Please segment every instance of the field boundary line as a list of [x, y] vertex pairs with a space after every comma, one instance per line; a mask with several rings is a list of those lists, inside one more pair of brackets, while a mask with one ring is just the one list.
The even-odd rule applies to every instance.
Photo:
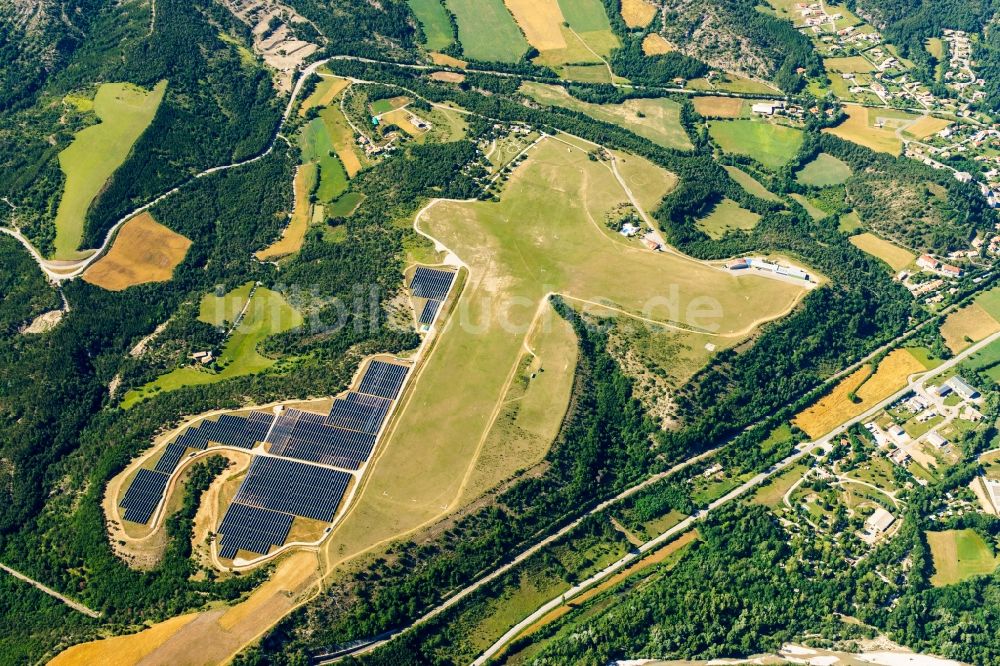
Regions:
[[0, 563], [0, 569], [6, 572], [12, 576], [32, 586], [46, 594], [58, 600], [67, 606], [83, 614], [95, 619], [101, 618], [104, 614], [94, 610], [79, 602], [73, 600], [32, 578], [4, 564]]

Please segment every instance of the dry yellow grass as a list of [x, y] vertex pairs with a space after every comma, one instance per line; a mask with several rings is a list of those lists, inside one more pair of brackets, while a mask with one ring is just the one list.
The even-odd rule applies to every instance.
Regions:
[[[845, 421], [862, 413], [904, 386], [909, 375], [925, 370], [924, 365], [906, 349], [897, 349], [884, 358], [873, 375], [869, 366], [863, 367], [840, 382], [833, 391], [795, 417], [793, 422], [811, 437], [816, 438], [828, 433]], [[853, 391], [859, 402], [853, 402], [849, 396]]]
[[902, 140], [896, 136], [894, 129], [888, 127], [876, 128], [870, 122], [870, 111], [880, 111], [852, 105], [853, 106], [845, 106], [844, 110], [848, 117], [845, 121], [833, 128], [827, 128], [823, 130], [840, 138], [869, 148], [876, 151], [884, 152], [895, 155], [899, 155], [902, 147]]
[[867, 232], [850, 237], [850, 242], [864, 252], [882, 260], [895, 271], [900, 270], [915, 260], [915, 256], [912, 252]]
[[646, 0], [622, 0], [621, 5], [621, 11], [622, 17], [626, 24], [630, 28], [645, 28], [651, 23], [656, 14], [657, 8]]
[[310, 170], [315, 171], [315, 165], [303, 165], [298, 168], [294, 178], [295, 200], [295, 208], [288, 225], [283, 232], [281, 238], [268, 247], [254, 254], [258, 260], [264, 261], [298, 252], [302, 245], [312, 216], [311, 205], [309, 199], [310, 179]]
[[738, 118], [743, 115], [744, 102], [741, 98], [710, 96], [695, 96], [692, 100], [695, 109], [700, 115], [711, 118]]
[[85, 271], [82, 279], [96, 286], [112, 291], [120, 291], [129, 287], [145, 283], [167, 281], [171, 279], [176, 266], [180, 264], [192, 242], [188, 239], [156, 222], [149, 213], [144, 212], [123, 224], [107, 254]]
[[405, 132], [411, 136], [418, 137], [422, 135], [425, 131], [416, 127], [410, 119], [410, 113], [402, 109], [398, 109], [381, 115], [383, 123], [388, 124], [393, 124], [399, 127]]
[[1000, 325], [987, 311], [977, 304], [975, 303], [951, 313], [941, 327], [940, 331], [949, 349], [954, 353], [958, 353], [972, 344], [1000, 330]]
[[924, 139], [942, 130], [953, 122], [931, 116], [923, 116], [906, 128], [905, 132], [919, 139]]
[[350, 84], [349, 80], [338, 77], [328, 76], [323, 76], [316, 89], [308, 98], [303, 101], [299, 111], [299, 116], [305, 116], [307, 111], [314, 107], [322, 108], [330, 105], [334, 98]]
[[644, 38], [642, 45], [643, 53], [648, 56], [665, 54], [677, 50], [667, 40], [657, 33], [651, 33]]
[[465, 68], [468, 64], [467, 62], [442, 53], [434, 52], [429, 54], [433, 63], [439, 65], [460, 68]]
[[504, 0], [507, 7], [524, 33], [527, 40], [530, 44], [540, 51], [563, 49], [568, 47], [560, 27], [565, 20], [563, 16], [557, 0]]
[[450, 83], [461, 83], [466, 79], [465, 75], [456, 72], [440, 71], [431, 73], [430, 77], [432, 80]]
[[111, 638], [77, 645], [69, 648], [56, 656], [49, 664], [53, 666], [90, 666], [94, 664], [103, 664], [107, 666], [130, 666], [139, 662], [197, 617], [197, 612], [171, 618], [136, 634]]

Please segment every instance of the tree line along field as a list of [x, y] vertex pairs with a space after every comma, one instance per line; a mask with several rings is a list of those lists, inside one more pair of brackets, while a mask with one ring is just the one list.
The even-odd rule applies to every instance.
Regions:
[[458, 25], [458, 35], [464, 54], [470, 58], [481, 61], [518, 62], [528, 49], [528, 44], [513, 18], [501, 0], [446, 0], [446, 6], [456, 18]]
[[584, 113], [596, 119], [623, 127], [663, 147], [682, 149], [691, 149], [690, 140], [680, 123], [680, 107], [677, 102], [664, 98], [642, 99], [632, 99], [620, 104], [594, 104], [574, 98], [563, 87], [532, 82], [525, 82], [521, 89], [523, 93], [542, 104], [557, 106]]
[[[513, 459], [485, 446], [504, 399], [517, 377], [526, 338], [544, 318], [546, 291], [565, 294], [570, 304], [601, 315], [622, 316], [606, 306], [662, 320], [680, 317], [695, 297], [717, 299], [725, 315], [719, 321], [718, 336], [712, 338], [719, 348], [735, 344], [764, 320], [784, 313], [804, 292], [799, 286], [753, 276], [737, 277], [687, 258], [650, 251], [635, 241], [629, 242], [602, 226], [606, 212], [626, 201], [625, 194], [606, 164], [588, 159], [588, 149], [550, 138], [537, 145], [509, 179], [499, 203], [442, 201], [425, 210], [416, 225], [444, 244], [470, 268], [455, 313], [448, 318], [412, 384], [357, 502], [325, 547], [335, 562], [391, 537], [410, 531], [453, 508], [475, 480], [475, 463], [481, 456], [498, 462], [488, 478], [503, 478], [531, 461]], [[661, 302], [664, 280], [676, 285], [681, 314], [673, 313]], [[553, 403], [545, 413], [551, 428], [561, 417], [561, 410]], [[661, 197], [670, 181], [666, 175], [657, 182]], [[711, 353], [702, 346], [695, 350], [705, 362]], [[594, 300], [594, 305], [572, 299]]]
[[453, 29], [448, 14], [439, 0], [407, 0], [410, 7], [421, 26], [424, 36], [423, 44], [428, 50], [439, 51], [448, 47], [454, 42]]
[[126, 83], [105, 83], [98, 86], [93, 102], [93, 110], [100, 122], [78, 132], [71, 144], [59, 154], [59, 164], [67, 179], [56, 216], [55, 259], [72, 259], [81, 257], [78, 251], [83, 236], [85, 220], [91, 204], [112, 175], [128, 156], [134, 144], [153, 119], [167, 87], [167, 81], [162, 81], [149, 91]]
[[914, 262], [917, 256], [910, 251], [891, 242], [881, 238], [870, 232], [864, 232], [850, 237], [850, 242], [861, 250], [883, 261], [894, 271], [899, 271]]

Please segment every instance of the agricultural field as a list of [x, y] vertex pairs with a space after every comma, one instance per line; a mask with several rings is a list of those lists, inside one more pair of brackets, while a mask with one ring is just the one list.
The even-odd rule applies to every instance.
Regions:
[[851, 176], [851, 170], [849, 166], [840, 160], [826, 153], [821, 153], [797, 172], [796, 178], [801, 184], [817, 187], [825, 187], [842, 184]]
[[801, 205], [806, 211], [809, 216], [814, 220], [821, 220], [827, 217], [828, 213], [820, 208], [811, 200], [803, 195], [795, 193], [790, 195], [790, 197]]
[[995, 319], [1000, 320], [1000, 287], [995, 287], [983, 293], [976, 297], [975, 302], [990, 314]]
[[754, 495], [752, 501], [776, 510], [782, 505], [784, 496], [803, 476], [808, 469], [804, 464], [800, 463], [793, 466], [776, 477], [769, 483], [761, 487]]
[[898, 271], [904, 268], [915, 260], [917, 256], [908, 250], [876, 236], [871, 233], [858, 234], [850, 237], [849, 241], [859, 249], [885, 262], [894, 271]]
[[615, 157], [618, 170], [638, 201], [639, 205], [647, 211], [655, 210], [667, 194], [675, 188], [678, 183], [677, 177], [673, 174], [645, 159], [633, 156], [620, 151], [611, 151]]
[[630, 28], [644, 28], [650, 24], [655, 17], [657, 12], [657, 7], [646, 0], [622, 0], [621, 5], [621, 11], [622, 17], [626, 24]]
[[397, 96], [389, 98], [385, 98], [372, 101], [369, 106], [372, 116], [380, 116], [389, 112], [402, 108], [411, 102], [410, 98], [406, 96]]
[[330, 106], [320, 112], [320, 118], [325, 126], [327, 134], [334, 150], [349, 178], [353, 178], [369, 163], [356, 144], [353, 131], [348, 124], [343, 112], [336, 106]]
[[[514, 171], [498, 203], [441, 201], [425, 212], [416, 224], [460, 257], [470, 271], [453, 316], [447, 321], [423, 367], [417, 373], [358, 501], [326, 546], [331, 557], [337, 560], [436, 518], [467, 495], [477, 459], [497, 454], [486, 447], [491, 429], [503, 411], [503, 400], [518, 377], [526, 340], [543, 320], [545, 293], [550, 290], [567, 295], [570, 304], [629, 317], [635, 312], [660, 322], [681, 317], [695, 295], [718, 299], [725, 315], [713, 335], [720, 348], [734, 343], [766, 319], [783, 315], [804, 292], [797, 285], [751, 276], [737, 277], [687, 258], [650, 251], [609, 231], [601, 223], [607, 213], [628, 200], [606, 165], [588, 158], [588, 151], [548, 138], [533, 149], [524, 163]], [[667, 275], [678, 288], [677, 306], [649, 307], [654, 297], [662, 304], [662, 284]], [[524, 465], [524, 461], [506, 460], [508, 475]], [[565, 405], [548, 405], [548, 417], [557, 418]], [[474, 368], [476, 372], [456, 372], [455, 368]]]
[[707, 118], [717, 118], [728, 119], [743, 118], [749, 115], [747, 103], [743, 98], [712, 96], [699, 96], [692, 97], [692, 102], [697, 113]]
[[506, 6], [525, 35], [528, 42], [540, 52], [556, 50], [562, 50], [567, 48], [567, 40], [563, 32], [565, 20], [557, 0], [505, 0]]
[[868, 364], [839, 382], [830, 393], [796, 416], [793, 422], [811, 437], [817, 438], [829, 432], [845, 421], [860, 414], [904, 387], [909, 375], [926, 370], [920, 360], [907, 349], [896, 349], [883, 359], [874, 373]]
[[931, 579], [932, 584], [938, 587], [953, 584], [978, 575], [990, 574], [996, 569], [1000, 561], [980, 535], [970, 528], [962, 530], [948, 530], [939, 532], [929, 531], [925, 533], [933, 558], [935, 573]]
[[345, 192], [348, 186], [348, 174], [343, 165], [335, 154], [331, 154], [334, 150], [333, 140], [324, 119], [322, 117], [311, 120], [302, 130], [299, 139], [302, 160], [304, 164], [314, 163], [318, 169], [318, 184], [316, 188], [316, 196], [318, 201], [326, 203], [332, 201]]
[[56, 216], [55, 259], [69, 260], [81, 257], [78, 248], [83, 236], [86, 215], [90, 205], [117, 169], [128, 156], [134, 144], [153, 120], [167, 87], [167, 81], [161, 81], [150, 91], [125, 83], [105, 83], [98, 87], [93, 103], [93, 109], [100, 122], [78, 132], [70, 145], [59, 154], [60, 167], [67, 178]]
[[852, 210], [848, 213], [841, 215], [839, 221], [838, 228], [842, 233], [851, 234], [864, 228], [860, 218], [856, 212]]
[[430, 50], [439, 51], [451, 45], [454, 41], [451, 22], [440, 0], [407, 0], [424, 33], [423, 45]]
[[729, 166], [725, 166], [725, 168], [731, 178], [750, 194], [769, 201], [781, 201], [780, 197], [768, 190], [758, 181], [752, 176], [746, 172], [736, 167]]
[[717, 204], [709, 214], [696, 222], [697, 227], [712, 238], [718, 239], [730, 232], [738, 230], [747, 231], [752, 230], [760, 220], [761, 216], [739, 206], [735, 201], [725, 198]]
[[120, 229], [109, 251], [83, 273], [83, 279], [96, 286], [112, 291], [120, 291], [139, 284], [168, 281], [172, 278], [174, 269], [182, 262], [191, 244], [189, 239], [156, 222], [148, 212], [144, 212], [125, 223]]
[[404, 109], [397, 109], [392, 111], [382, 114], [381, 118], [383, 123], [389, 125], [395, 125], [400, 128], [407, 134], [415, 138], [422, 137], [426, 131], [419, 128], [415, 125], [410, 113]]
[[952, 353], [957, 353], [977, 342], [1000, 330], [1000, 323], [983, 308], [975, 302], [948, 315], [940, 330], [941, 334]]
[[795, 155], [803, 141], [803, 135], [800, 130], [766, 122], [747, 120], [733, 120], [729, 121], [713, 121], [709, 123], [709, 133], [724, 152], [745, 155], [755, 159], [768, 168], [776, 169], [784, 165]]
[[[261, 287], [256, 289], [246, 308], [246, 314], [227, 341], [218, 360], [219, 370], [214, 372], [200, 367], [186, 366], [175, 369], [143, 387], [130, 391], [123, 400], [122, 406], [127, 409], [154, 393], [169, 391], [188, 386], [216, 383], [234, 377], [261, 372], [271, 367], [276, 361], [261, 355], [257, 350], [257, 345], [267, 337], [298, 327], [302, 324], [302, 317], [297, 310], [291, 307], [279, 293]], [[212, 296], [202, 301], [202, 321], [218, 325], [233, 321], [238, 315], [247, 296], [237, 297], [250, 287], [246, 284], [235, 295], [231, 293], [221, 298]]]
[[349, 86], [349, 80], [331, 75], [322, 75], [314, 90], [302, 103], [299, 110], [299, 115], [304, 117], [309, 110], [316, 107], [321, 108], [325, 107], [331, 104], [336, 97]]
[[677, 49], [661, 35], [658, 33], [650, 33], [643, 39], [642, 46], [643, 54], [649, 56], [667, 54]]
[[609, 56], [612, 49], [621, 45], [612, 30], [600, 0], [505, 0], [506, 6], [532, 46], [540, 52], [534, 60], [536, 64], [555, 68], [564, 78], [598, 82], [611, 82], [611, 74], [602, 58]]
[[829, 72], [838, 74], [841, 73], [869, 73], [875, 71], [876, 67], [863, 56], [850, 56], [844, 57], [828, 58], [824, 59], [824, 68]]
[[446, 0], [446, 7], [455, 15], [458, 25], [459, 40], [463, 46], [463, 53], [470, 58], [478, 61], [517, 62], [525, 54], [529, 45], [502, 0]]
[[871, 109], [855, 105], [846, 105], [844, 109], [848, 118], [835, 127], [822, 130], [845, 140], [864, 146], [876, 151], [897, 155], [902, 151], [902, 141], [896, 134], [896, 129], [905, 129], [918, 116], [888, 109]]
[[687, 149], [691, 148], [691, 143], [680, 123], [680, 107], [678, 103], [665, 98], [627, 100], [622, 104], [596, 104], [585, 102], [573, 97], [563, 87], [532, 82], [525, 82], [521, 89], [523, 93], [542, 104], [558, 106], [587, 114], [595, 119], [623, 127], [663, 147], [670, 148]]
[[296, 171], [293, 183], [295, 205], [288, 224], [282, 233], [281, 237], [268, 247], [256, 253], [257, 260], [265, 261], [295, 253], [300, 249], [313, 216], [313, 207], [310, 202], [310, 194], [315, 186], [319, 168], [317, 162], [310, 162], [299, 167]]
[[953, 121], [934, 117], [929, 115], [924, 115], [906, 127], [903, 134], [918, 140], [923, 140], [937, 133], [952, 124]]

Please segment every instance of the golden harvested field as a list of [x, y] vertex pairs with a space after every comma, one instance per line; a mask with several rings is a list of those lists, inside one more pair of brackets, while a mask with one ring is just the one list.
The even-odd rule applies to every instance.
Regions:
[[743, 116], [745, 111], [745, 107], [744, 100], [739, 98], [712, 96], [694, 96], [692, 101], [696, 111], [701, 115], [708, 118], [739, 118]]
[[894, 129], [888, 126], [878, 128], [874, 126], [876, 116], [870, 117], [872, 112], [885, 113], [889, 111], [878, 109], [869, 109], [854, 105], [848, 105], [843, 108], [849, 117], [837, 127], [823, 129], [823, 131], [877, 151], [897, 155], [901, 152], [902, 142], [895, 134]]
[[465, 61], [442, 53], [433, 52], [428, 55], [430, 55], [432, 62], [438, 65], [460, 68], [464, 68], [469, 64]]
[[330, 75], [326, 75], [321, 77], [320, 81], [312, 93], [303, 102], [299, 111], [299, 116], [305, 116], [307, 111], [314, 107], [325, 107], [329, 105], [340, 92], [347, 88], [350, 82], [346, 79]]
[[180, 264], [192, 243], [189, 239], [156, 222], [148, 212], [144, 212], [125, 223], [119, 231], [108, 253], [85, 271], [82, 279], [96, 286], [112, 291], [120, 291], [132, 286], [152, 282], [161, 282], [171, 280], [175, 267]]
[[383, 122], [387, 124], [393, 124], [399, 127], [405, 132], [413, 137], [420, 137], [426, 132], [416, 127], [411, 120], [411, 114], [403, 109], [398, 109], [384, 114], [381, 117]]
[[145, 657], [161, 646], [164, 642], [198, 617], [198, 613], [190, 613], [168, 619], [138, 633], [79, 644], [66, 649], [49, 662], [50, 666], [91, 666], [98, 663], [107, 666], [131, 666], [138, 663]]
[[309, 194], [314, 186], [317, 175], [317, 168], [315, 162], [299, 166], [294, 176], [295, 207], [288, 225], [283, 232], [281, 238], [268, 247], [256, 253], [257, 260], [265, 261], [297, 252], [302, 246], [312, 215]]
[[940, 331], [949, 349], [954, 353], [958, 353], [972, 344], [979, 341], [1000, 330], [1000, 324], [984, 309], [979, 305], [974, 303], [950, 314], [941, 327]]
[[951, 124], [951, 121], [927, 115], [920, 118], [911, 124], [906, 128], [905, 133], [919, 139], [925, 139], [935, 134]]
[[457, 72], [439, 71], [431, 73], [430, 77], [432, 80], [450, 83], [461, 83], [466, 79], [465, 75]]
[[[817, 438], [831, 431], [845, 421], [860, 414], [904, 387], [910, 374], [925, 371], [923, 364], [907, 349], [896, 349], [883, 359], [875, 373], [871, 374], [870, 366], [864, 366], [840, 382], [831, 392], [795, 417], [793, 422], [811, 437]], [[848, 395], [854, 392], [859, 402], [853, 402]]]
[[642, 45], [643, 53], [648, 56], [665, 54], [676, 50], [667, 40], [657, 33], [651, 33], [643, 39]]
[[522, 30], [529, 43], [540, 51], [564, 49], [568, 46], [560, 27], [565, 20], [557, 0], [504, 0], [507, 7]]
[[867, 232], [849, 237], [849, 241], [859, 249], [885, 262], [895, 271], [900, 270], [915, 260], [916, 256], [908, 250]]
[[657, 11], [656, 6], [644, 0], [622, 0], [621, 5], [621, 11], [622, 17], [626, 24], [630, 28], [645, 28], [651, 23], [655, 16]]

